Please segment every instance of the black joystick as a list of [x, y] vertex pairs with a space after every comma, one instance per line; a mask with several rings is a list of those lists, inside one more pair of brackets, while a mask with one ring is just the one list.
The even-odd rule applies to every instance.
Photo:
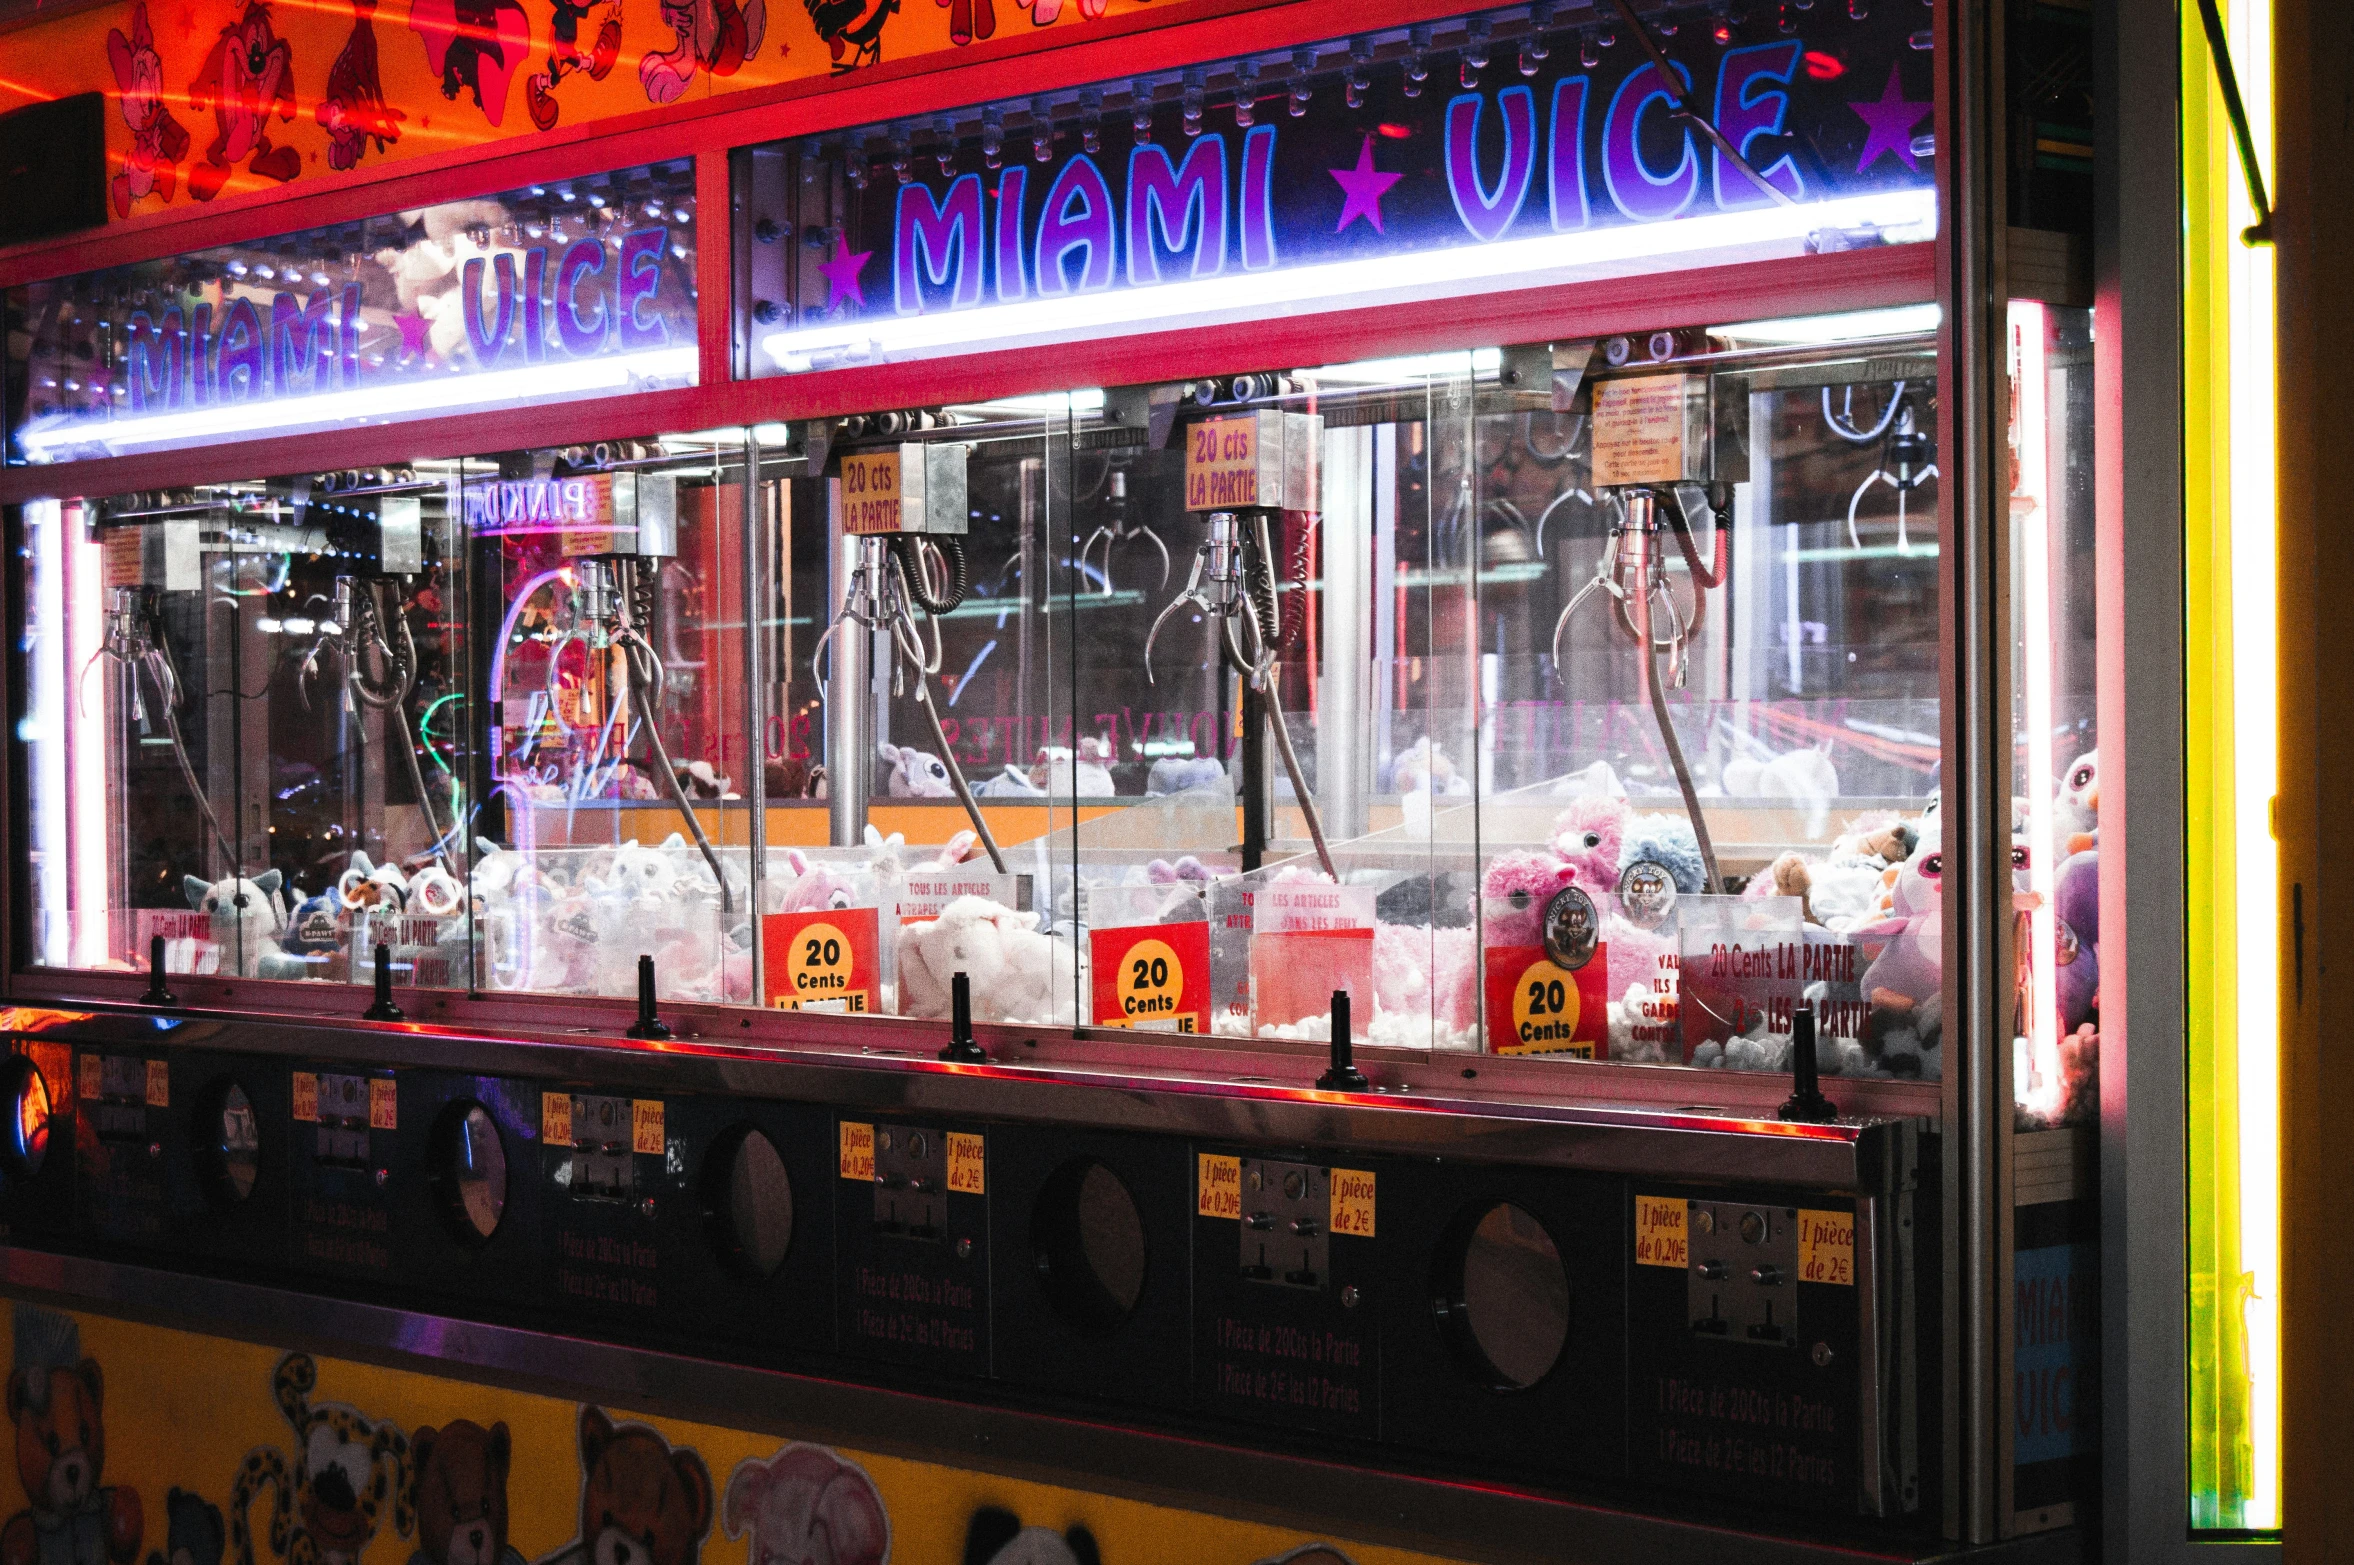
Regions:
[[969, 977], [964, 971], [952, 973], [951, 997], [952, 1003], [950, 1042], [940, 1051], [939, 1058], [945, 1061], [968, 1063], [986, 1063], [988, 1055], [973, 1037]]
[[1334, 990], [1331, 1000], [1330, 1067], [1317, 1080], [1319, 1090], [1347, 1092], [1370, 1091], [1370, 1080], [1354, 1065], [1350, 997], [1346, 990]]
[[401, 1021], [405, 1014], [392, 997], [391, 949], [388, 944], [380, 942], [375, 946], [374, 963], [374, 1001], [363, 1013], [363, 1018], [372, 1021]]
[[168, 1008], [177, 1005], [177, 998], [167, 987], [165, 981], [165, 938], [157, 933], [150, 940], [150, 983], [140, 998], [142, 1004]]
[[636, 1022], [625, 1031], [625, 1036], [633, 1040], [658, 1041], [670, 1039], [673, 1031], [659, 1020], [656, 1014], [656, 989], [654, 959], [648, 953], [638, 956], [638, 1008]]
[[1823, 1095], [1819, 1086], [1815, 1015], [1811, 1004], [1800, 1003], [1794, 1010], [1792, 1022], [1792, 1068], [1794, 1092], [1778, 1111], [1779, 1119], [1796, 1122], [1827, 1122], [1838, 1118], [1838, 1106]]

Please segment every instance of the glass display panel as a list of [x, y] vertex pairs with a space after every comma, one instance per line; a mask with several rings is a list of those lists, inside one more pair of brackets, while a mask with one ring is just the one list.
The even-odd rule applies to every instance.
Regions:
[[20, 286], [5, 291], [7, 462], [52, 463], [642, 390], [692, 386], [697, 378], [694, 165], [680, 159]]

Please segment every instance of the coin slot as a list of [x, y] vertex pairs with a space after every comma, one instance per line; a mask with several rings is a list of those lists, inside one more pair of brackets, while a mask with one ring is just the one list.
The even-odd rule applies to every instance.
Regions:
[[1033, 1207], [1031, 1231], [1033, 1262], [1050, 1306], [1066, 1322], [1084, 1332], [1108, 1331], [1130, 1318], [1141, 1297], [1147, 1269], [1147, 1241], [1142, 1220], [1129, 1189], [1110, 1167], [1090, 1157], [1067, 1161], [1045, 1182]]
[[459, 1239], [473, 1246], [487, 1243], [501, 1225], [507, 1196], [508, 1166], [502, 1138], [493, 1114], [479, 1102], [463, 1100], [447, 1105], [436, 1122], [431, 1149], [432, 1184], [445, 1221]]
[[1459, 1219], [1442, 1243], [1433, 1307], [1459, 1367], [1470, 1379], [1498, 1391], [1523, 1391], [1546, 1379], [1560, 1359], [1569, 1331], [1570, 1284], [1558, 1247], [1540, 1219], [1511, 1202], [1497, 1202]]
[[241, 1084], [224, 1078], [209, 1085], [199, 1096], [194, 1119], [194, 1152], [200, 1185], [215, 1204], [231, 1207], [248, 1199], [259, 1177], [260, 1120]]
[[8, 1066], [7, 1089], [12, 1108], [4, 1142], [0, 1147], [13, 1171], [28, 1178], [37, 1176], [45, 1163], [52, 1129], [53, 1105], [46, 1082], [31, 1061], [19, 1056]]
[[773, 1275], [783, 1263], [793, 1238], [793, 1196], [789, 1173], [769, 1136], [752, 1126], [737, 1126], [719, 1137], [706, 1161], [703, 1192], [709, 1238], [716, 1251], [738, 1272], [757, 1279]]

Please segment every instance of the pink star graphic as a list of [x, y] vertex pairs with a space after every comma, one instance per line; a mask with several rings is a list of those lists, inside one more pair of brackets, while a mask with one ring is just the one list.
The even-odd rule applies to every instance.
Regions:
[[1932, 103], [1908, 101], [1903, 95], [1898, 68], [1893, 64], [1885, 91], [1877, 102], [1852, 102], [1848, 105], [1867, 123], [1867, 133], [1856, 169], [1864, 173], [1883, 153], [1893, 152], [1916, 174], [1920, 168], [1911, 146], [1911, 129], [1935, 107]]
[[1368, 134], [1363, 140], [1359, 158], [1353, 168], [1328, 170], [1341, 186], [1345, 196], [1343, 209], [1335, 228], [1336, 233], [1343, 231], [1358, 217], [1363, 216], [1378, 233], [1385, 232], [1381, 204], [1382, 196], [1402, 177], [1401, 173], [1376, 171], [1373, 164], [1373, 138]]
[[423, 316], [412, 310], [398, 315], [394, 318], [401, 335], [401, 351], [404, 356], [421, 354], [426, 351], [428, 340], [428, 326]]
[[829, 289], [828, 308], [840, 303], [846, 297], [863, 309], [866, 303], [859, 274], [873, 252], [849, 252], [845, 238], [837, 234], [837, 250], [833, 258], [821, 264], [817, 269], [828, 279]]

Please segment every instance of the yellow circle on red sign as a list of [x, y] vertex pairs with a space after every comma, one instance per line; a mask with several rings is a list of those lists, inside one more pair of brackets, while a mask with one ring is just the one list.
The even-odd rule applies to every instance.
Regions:
[[1515, 985], [1513, 1004], [1514, 1041], [1521, 1046], [1567, 1045], [1576, 1040], [1581, 1011], [1580, 998], [1575, 975], [1549, 960], [1541, 959], [1528, 965]]
[[846, 994], [851, 988], [853, 961], [850, 941], [840, 928], [830, 923], [820, 922], [807, 925], [793, 935], [787, 958], [787, 976], [792, 994], [802, 1000], [823, 999]]
[[1165, 941], [1149, 938], [1132, 945], [1122, 960], [1116, 988], [1124, 1017], [1132, 1023], [1177, 1016], [1185, 989], [1185, 977], [1176, 953]]

